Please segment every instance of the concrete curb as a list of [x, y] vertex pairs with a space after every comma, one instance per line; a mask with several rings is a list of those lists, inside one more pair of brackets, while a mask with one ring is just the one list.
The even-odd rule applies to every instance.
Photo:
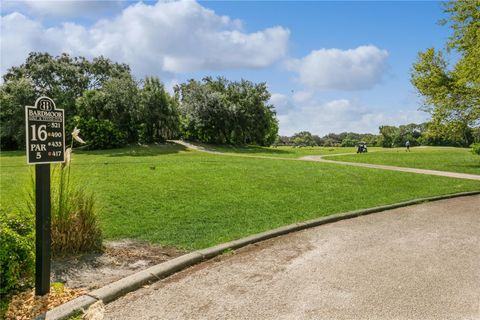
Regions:
[[472, 191], [425, 198], [421, 198], [394, 204], [336, 214], [289, 225], [253, 235], [205, 249], [195, 251], [149, 268], [126, 277], [115, 282], [74, 299], [47, 312], [36, 318], [38, 320], [57, 320], [64, 319], [78, 312], [86, 309], [92, 304], [100, 300], [106, 303], [110, 302], [127, 293], [135, 290], [146, 284], [154, 282], [159, 280], [193, 265], [221, 254], [227, 250], [237, 249], [247, 245], [290, 233], [342, 220], [412, 205], [428, 202], [465, 196], [478, 195], [480, 191]]

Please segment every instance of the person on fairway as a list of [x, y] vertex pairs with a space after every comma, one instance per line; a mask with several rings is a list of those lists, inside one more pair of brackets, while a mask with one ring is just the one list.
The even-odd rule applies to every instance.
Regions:
[[407, 150], [409, 153], [410, 149], [410, 143], [408, 139], [405, 144], [406, 148], [406, 152]]

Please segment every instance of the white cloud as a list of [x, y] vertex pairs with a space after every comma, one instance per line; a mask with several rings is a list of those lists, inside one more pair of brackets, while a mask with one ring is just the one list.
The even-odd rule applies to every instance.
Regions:
[[279, 130], [281, 135], [291, 135], [297, 132], [306, 130], [314, 134], [324, 135], [331, 132], [338, 133], [348, 131], [363, 133], [378, 133], [378, 129], [380, 125], [397, 125], [409, 123], [420, 123], [425, 121], [429, 117], [423, 112], [412, 110], [407, 110], [401, 111], [377, 109], [376, 108], [366, 107], [359, 101], [347, 99], [339, 99], [326, 102], [321, 102], [313, 96], [308, 101], [304, 100], [299, 107], [295, 101], [295, 98], [280, 94], [273, 94], [271, 101], [276, 107], [280, 106], [280, 113], [277, 110], [280, 128]]
[[386, 61], [389, 53], [372, 45], [367, 45], [348, 50], [332, 49], [322, 49], [313, 51], [308, 55], [300, 59], [296, 59], [290, 60], [287, 64], [289, 69], [298, 73], [298, 80], [303, 84], [312, 89], [327, 90], [359, 90], [371, 88], [381, 80], [386, 68]]
[[40, 51], [53, 50], [58, 51], [60, 47], [56, 39], [51, 39], [47, 36], [48, 30], [45, 30], [40, 23], [30, 19], [23, 15], [18, 13], [13, 13], [1, 18], [0, 26], [1, 34], [1, 40], [0, 44], [1, 54], [1, 69], [2, 75], [8, 67], [22, 63], [29, 52], [35, 50]]
[[176, 2], [158, 2], [153, 5], [138, 3], [127, 7], [116, 18], [100, 20], [89, 28], [72, 22], [49, 28], [36, 21], [18, 13], [12, 13], [1, 18], [2, 37], [1, 51], [2, 57], [2, 74], [9, 67], [23, 62], [30, 50], [46, 51], [57, 56], [62, 52], [89, 57], [104, 55], [116, 61], [129, 63], [136, 74], [141, 75], [165, 72], [172, 73], [181, 73], [202, 70], [213, 70], [243, 68], [259, 68], [268, 67], [286, 55], [288, 47], [289, 30], [276, 26], [259, 31], [248, 33], [242, 31], [242, 23], [225, 16], [219, 16], [213, 11], [205, 8], [196, 2], [187, 0]]
[[117, 10], [121, 8], [121, 0], [95, 0], [46, 0], [48, 1], [40, 0], [24, 0], [26, 1], [13, 0], [15, 1], [7, 0], [3, 2], [6, 8], [17, 10], [25, 11], [31, 14], [52, 17], [71, 17], [88, 16], [112, 10]]
[[307, 102], [313, 98], [314, 97], [314, 93], [315, 92], [306, 90], [304, 91], [299, 91], [294, 93], [292, 97], [294, 102], [300, 104]]
[[279, 93], [273, 93], [270, 98], [269, 103], [273, 105], [275, 108], [277, 115], [280, 115], [288, 113], [294, 106], [292, 99], [287, 96], [287, 95]]

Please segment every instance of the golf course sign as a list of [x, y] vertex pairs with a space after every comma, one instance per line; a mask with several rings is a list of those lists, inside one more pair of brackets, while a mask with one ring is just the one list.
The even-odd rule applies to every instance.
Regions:
[[64, 162], [65, 152], [64, 109], [57, 109], [53, 100], [47, 97], [43, 96], [36, 100], [35, 106], [25, 106], [26, 128], [26, 137], [27, 159], [27, 164], [42, 164], [49, 163]]

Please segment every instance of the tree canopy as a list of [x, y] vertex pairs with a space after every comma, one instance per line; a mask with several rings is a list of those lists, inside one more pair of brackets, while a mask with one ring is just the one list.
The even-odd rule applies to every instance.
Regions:
[[54, 57], [46, 53], [32, 52], [22, 65], [10, 68], [4, 76], [4, 82], [0, 88], [0, 149], [13, 149], [24, 148], [25, 142], [24, 115], [25, 105], [31, 105], [41, 94], [52, 97], [58, 107], [65, 110], [67, 141], [69, 140], [68, 134], [75, 125], [82, 130], [82, 135], [87, 142], [86, 148], [95, 149], [103, 149], [122, 146], [128, 143], [143, 143], [162, 142], [180, 135], [184, 138], [210, 143], [245, 144], [271, 145], [277, 137], [278, 125], [273, 105], [268, 104], [270, 94], [265, 83], [256, 84], [246, 80], [230, 81], [224, 78], [205, 77], [202, 81], [191, 80], [177, 86], [175, 94], [170, 95], [157, 77], [147, 77], [141, 81], [136, 81], [132, 75], [128, 65], [116, 63], [102, 57], [89, 60], [82, 57], [70, 57], [67, 53]]
[[190, 80], [186, 83], [178, 85], [175, 90], [180, 103], [179, 107], [181, 115], [182, 132], [185, 138], [201, 141], [207, 143], [247, 144], [270, 145], [275, 141], [278, 130], [278, 124], [273, 106], [268, 104], [270, 94], [265, 83], [255, 84], [246, 80], [232, 82], [220, 77], [216, 79], [207, 76], [202, 81]]
[[[412, 67], [411, 81], [424, 99], [423, 109], [432, 115], [432, 125], [430, 129], [432, 135], [446, 136], [450, 134], [462, 137], [464, 145], [469, 145], [472, 141], [469, 133], [472, 127], [478, 127], [480, 123], [480, 0], [461, 0], [457, 1], [451, 1], [445, 4], [444, 10], [448, 17], [440, 22], [450, 27], [452, 31], [444, 50], [429, 48], [425, 51], [419, 53], [418, 58]], [[452, 66], [444, 56], [454, 50], [460, 56]]]

